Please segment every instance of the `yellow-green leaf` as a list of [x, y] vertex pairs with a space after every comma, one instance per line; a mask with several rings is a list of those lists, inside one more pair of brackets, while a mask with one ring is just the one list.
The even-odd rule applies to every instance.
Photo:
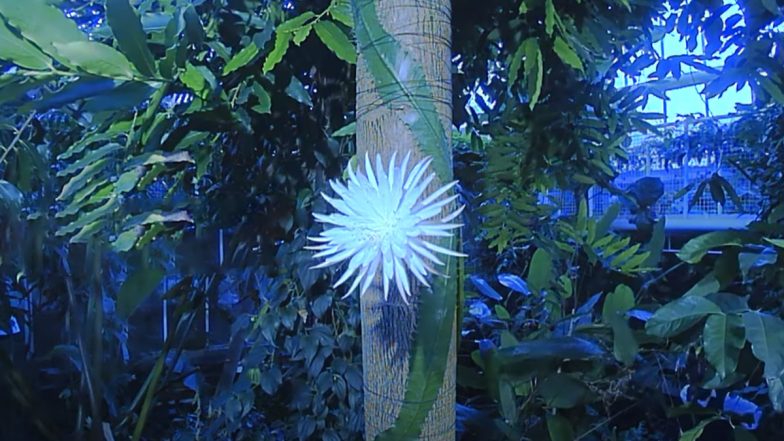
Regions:
[[566, 64], [580, 71], [585, 71], [582, 62], [577, 54], [569, 44], [559, 36], [556, 36], [554, 44], [554, 50], [561, 60]]

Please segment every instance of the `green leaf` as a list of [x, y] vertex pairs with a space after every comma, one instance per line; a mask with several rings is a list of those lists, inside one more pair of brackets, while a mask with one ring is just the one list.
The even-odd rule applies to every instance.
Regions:
[[746, 338], [751, 344], [753, 355], [764, 363], [764, 375], [769, 388], [769, 395], [774, 408], [778, 412], [784, 411], [784, 390], [782, 386], [782, 380], [784, 376], [784, 321], [777, 317], [757, 311], [751, 311], [743, 314], [743, 320], [746, 330]]
[[71, 175], [78, 172], [90, 164], [96, 161], [119, 151], [123, 148], [120, 144], [114, 143], [108, 143], [96, 149], [89, 150], [83, 157], [76, 161], [70, 162], [67, 167], [59, 171], [56, 175], [58, 177], [63, 177]]
[[743, 321], [740, 315], [732, 314], [728, 315], [720, 314], [715, 314], [708, 317], [706, 321], [703, 333], [704, 346], [707, 359], [715, 369], [720, 378], [724, 378], [730, 373], [734, 372], [736, 368], [741, 350], [745, 343], [745, 337], [743, 325]]
[[81, 189], [97, 174], [103, 171], [103, 167], [108, 163], [108, 159], [104, 158], [91, 163], [85, 167], [82, 171], [70, 179], [63, 187], [60, 194], [56, 197], [59, 202], [67, 199], [77, 191]]
[[711, 423], [719, 419], [715, 417], [700, 421], [698, 425], [691, 429], [681, 434], [679, 441], [696, 441], [700, 438], [704, 431], [705, 427]]
[[508, 372], [514, 371], [517, 366], [534, 362], [561, 362], [566, 359], [573, 360], [600, 360], [609, 355], [598, 344], [586, 339], [574, 337], [551, 337], [522, 341], [517, 346], [497, 350], [495, 357], [501, 370]]
[[550, 286], [553, 280], [553, 270], [552, 259], [549, 253], [545, 250], [540, 248], [535, 251], [530, 264], [527, 277], [527, 282], [533, 293], [539, 293]]
[[503, 305], [498, 304], [494, 306], [494, 309], [497, 317], [502, 320], [508, 320], [512, 317], [511, 316], [507, 309], [502, 306]]
[[111, 244], [113, 250], [117, 252], [125, 252], [129, 251], [133, 248], [136, 243], [138, 239], [145, 231], [144, 227], [140, 226], [135, 226], [129, 230], [125, 231], [118, 235], [117, 239]]
[[652, 317], [648, 320], [645, 327], [648, 334], [663, 337], [671, 337], [679, 334], [691, 327], [710, 314], [723, 314], [718, 305], [703, 297], [693, 296], [686, 296], [678, 299], [663, 306], [654, 313]]
[[331, 137], [335, 138], [339, 137], [352, 136], [356, 134], [356, 122], [354, 121], [344, 126], [332, 133]]
[[699, 236], [687, 242], [677, 254], [680, 259], [688, 263], [697, 263], [712, 249], [720, 247], [731, 246], [737, 247], [743, 245], [746, 235], [742, 231], [730, 230], [724, 231], [716, 231]]
[[351, 4], [349, 0], [333, 0], [333, 1], [329, 9], [329, 13], [331, 17], [337, 21], [342, 23], [350, 28], [354, 27], [353, 13], [351, 9]]
[[247, 65], [256, 58], [260, 51], [259, 47], [252, 43], [245, 47], [232, 57], [223, 68], [222, 73], [224, 76], [238, 69]]
[[550, 441], [573, 441], [576, 439], [572, 425], [568, 419], [561, 415], [555, 415], [548, 413], [547, 416], [547, 425]]
[[92, 41], [75, 41], [77, 42], [61, 43], [57, 42], [53, 43], [55, 47], [65, 63], [82, 71], [97, 76], [120, 79], [132, 79], [137, 76], [137, 72], [124, 55], [110, 46]]
[[355, 64], [357, 57], [356, 49], [345, 32], [332, 22], [327, 20], [322, 19], [314, 25], [314, 29], [317, 35], [326, 46], [339, 58], [351, 64]]
[[259, 102], [258, 104], [252, 107], [252, 110], [258, 113], [263, 114], [270, 113], [271, 109], [271, 100], [270, 96], [266, 90], [264, 89], [262, 85], [258, 83], [254, 83], [253, 87], [253, 91], [254, 95], [258, 98]]
[[296, 77], [292, 76], [290, 82], [285, 90], [286, 94], [290, 97], [301, 103], [311, 107], [313, 106], [310, 96], [308, 92], [304, 87], [302, 83]]
[[544, 72], [543, 67], [543, 59], [539, 45], [535, 38], [529, 38], [524, 42], [525, 52], [525, 57], [524, 67], [527, 85], [527, 91], [529, 98], [529, 108], [533, 110], [539, 99], [541, 92]]
[[147, 44], [147, 37], [139, 17], [134, 9], [127, 0], [107, 0], [105, 7], [106, 18], [119, 48], [128, 58], [142, 75], [149, 77], [157, 77], [157, 68], [152, 54]]
[[548, 407], [560, 409], [569, 409], [593, 401], [594, 395], [588, 387], [581, 381], [573, 377], [566, 374], [555, 374], [549, 376], [542, 381], [537, 389], [539, 395]]
[[662, 251], [664, 247], [666, 238], [665, 236], [666, 218], [661, 216], [654, 225], [652, 235], [647, 245], [647, 248], [650, 254], [643, 264], [644, 267], [651, 268], [655, 268], [660, 264]]
[[0, 19], [0, 59], [13, 63], [21, 67], [36, 70], [50, 70], [53, 68], [51, 59], [32, 44], [18, 37], [6, 26], [5, 22]]
[[268, 54], [261, 72], [265, 74], [269, 72], [280, 62], [287, 51], [294, 37], [294, 32], [305, 24], [305, 22], [315, 17], [315, 15], [312, 11], [308, 11], [300, 15], [292, 18], [280, 24], [275, 30], [276, 36], [273, 50]]
[[683, 295], [685, 296], [703, 296], [714, 293], [718, 292], [720, 288], [720, 283], [716, 277], [715, 272], [711, 271], [704, 278], [699, 281]]
[[775, 82], [769, 78], [757, 74], [757, 80], [761, 87], [780, 105], [784, 105], [784, 87], [782, 87], [780, 83]]
[[551, 36], [553, 33], [556, 20], [557, 13], [555, 9], [553, 0], [545, 0], [545, 30], [547, 34]]
[[0, 14], [28, 40], [35, 44], [45, 52], [67, 65], [67, 58], [60, 56], [59, 51], [55, 48], [54, 43], [65, 44], [72, 42], [87, 42], [88, 38], [77, 26], [75, 22], [65, 17], [62, 11], [52, 6], [46, 0], [28, 0], [24, 1], [0, 1]]
[[780, 248], [784, 249], [784, 239], [778, 239], [764, 238], [765, 241], [779, 248]]
[[153, 293], [165, 275], [165, 271], [161, 268], [157, 267], [142, 267], [135, 270], [124, 282], [117, 295], [117, 314], [123, 318], [127, 319], [148, 296]]
[[275, 43], [273, 49], [267, 56], [263, 65], [262, 72], [265, 74], [269, 72], [280, 62], [287, 51], [292, 39], [293, 34], [289, 33], [276, 33]]
[[554, 50], [561, 60], [566, 64], [582, 72], [584, 69], [582, 62], [579, 57], [570, 45], [564, 40], [560, 36], [556, 36], [554, 44]]
[[615, 291], [607, 295], [604, 302], [602, 315], [604, 323], [610, 325], [613, 331], [613, 351], [616, 359], [622, 362], [628, 366], [632, 365], [639, 349], [639, 346], [628, 324], [626, 313], [635, 306], [635, 301], [633, 292], [627, 285], [620, 285], [616, 287]]
[[205, 78], [205, 72], [206, 68], [203, 66], [195, 66], [189, 63], [188, 63], [184, 72], [179, 77], [183, 84], [189, 88], [201, 99], [208, 99], [212, 91], [211, 85], [206, 76]]
[[605, 237], [608, 232], [609, 232], [613, 222], [615, 221], [620, 213], [621, 209], [621, 205], [618, 202], [609, 206], [603, 215], [597, 223], [596, 228], [596, 232], [595, 234], [597, 238]]

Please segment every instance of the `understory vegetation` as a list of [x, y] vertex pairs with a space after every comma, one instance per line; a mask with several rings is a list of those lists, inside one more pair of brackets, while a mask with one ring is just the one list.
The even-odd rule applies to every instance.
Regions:
[[[0, 2], [0, 407], [5, 418], [1, 440], [361, 440], [363, 427], [360, 310], [358, 300], [331, 286], [333, 270], [313, 270], [312, 252], [302, 248], [320, 231], [311, 214], [328, 210], [320, 195], [354, 157], [355, 77], [354, 20], [349, 0], [276, 1], [238, 0], [30, 0]], [[468, 255], [460, 282], [457, 413], [459, 440], [775, 440], [784, 436], [784, 35], [784, 1], [745, 0], [735, 12], [720, 0], [456, 0], [452, 2], [454, 169], [463, 212], [462, 251]], [[678, 234], [667, 230], [667, 218], [651, 210], [659, 197], [619, 187], [614, 181], [635, 132], [660, 134], [670, 164], [692, 154], [735, 147], [723, 160], [753, 183], [763, 203], [743, 209], [757, 219], [744, 229]], [[754, 91], [753, 111], [720, 128], [706, 124], [693, 134], [669, 136], [653, 123], [662, 116], [642, 111], [649, 98], [667, 96], [654, 82], [621, 87], [614, 81], [621, 73], [637, 79], [654, 66], [654, 79], [678, 81], [693, 72], [706, 75], [701, 89], [707, 97], [748, 86]], [[706, 197], [721, 205], [744, 206], [735, 188], [717, 171], [687, 184], [677, 196], [690, 203]], [[701, 53], [659, 57], [654, 46], [672, 32]], [[611, 193], [616, 203], [599, 215], [589, 208], [595, 189]], [[612, 224], [629, 218], [635, 228], [621, 232]], [[569, 211], [555, 193], [575, 202]]]

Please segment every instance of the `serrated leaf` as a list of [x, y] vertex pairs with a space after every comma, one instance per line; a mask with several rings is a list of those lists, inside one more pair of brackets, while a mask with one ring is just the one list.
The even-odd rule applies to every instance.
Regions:
[[345, 32], [332, 22], [327, 20], [322, 19], [314, 25], [314, 29], [317, 35], [326, 46], [339, 58], [351, 64], [355, 64], [357, 57], [356, 49]]
[[329, 13], [332, 18], [350, 28], [354, 28], [353, 12], [352, 12], [350, 0], [333, 0], [332, 4], [329, 9]]
[[657, 310], [654, 314], [646, 323], [645, 329], [648, 334], [663, 337], [673, 337], [685, 331], [710, 314], [723, 314], [718, 305], [703, 297], [693, 296], [685, 296], [666, 304]]
[[584, 71], [583, 64], [579, 57], [572, 47], [564, 40], [560, 36], [556, 36], [554, 44], [554, 50], [561, 60], [566, 64], [582, 72]]
[[67, 58], [61, 56], [53, 43], [65, 44], [72, 42], [88, 42], [87, 36], [77, 26], [75, 22], [66, 18], [62, 11], [52, 6], [46, 0], [29, 0], [25, 1], [0, 1], [0, 14], [28, 40], [59, 61], [68, 64]]
[[157, 68], [152, 54], [147, 44], [147, 37], [139, 17], [134, 9], [127, 0], [107, 0], [105, 7], [106, 17], [110, 28], [120, 49], [142, 75], [149, 77], [157, 77]]
[[79, 173], [70, 179], [63, 187], [60, 194], [56, 197], [58, 201], [63, 201], [85, 186], [89, 180], [102, 171], [104, 166], [108, 163], [108, 158], [104, 158], [89, 164]]
[[245, 66], [251, 62], [256, 58], [260, 51], [258, 46], [251, 42], [250, 44], [242, 49], [231, 58], [224, 67], [222, 71], [222, 75], [226, 75], [240, 68]]
[[269, 72], [280, 62], [287, 51], [292, 39], [292, 33], [276, 33], [275, 43], [273, 49], [267, 56], [263, 65], [262, 72], [265, 74]]
[[6, 26], [5, 22], [0, 19], [0, 60], [11, 62], [21, 67], [36, 70], [50, 70], [53, 68], [51, 59], [36, 47], [23, 39], [18, 37]]
[[65, 63], [86, 73], [107, 78], [130, 80], [138, 76], [138, 72], [124, 55], [110, 46], [92, 41], [78, 41], [65, 43], [53, 42], [54, 46]]

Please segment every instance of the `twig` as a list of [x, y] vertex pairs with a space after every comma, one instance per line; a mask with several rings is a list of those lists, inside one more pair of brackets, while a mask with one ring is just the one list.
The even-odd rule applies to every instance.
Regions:
[[35, 115], [35, 111], [26, 119], [21, 128], [17, 132], [14, 138], [8, 147], [7, 147], [2, 156], [0, 156], [0, 164], [2, 164], [5, 160], [10, 151], [14, 149], [15, 144], [20, 140], [22, 134], [27, 126], [31, 121]]

